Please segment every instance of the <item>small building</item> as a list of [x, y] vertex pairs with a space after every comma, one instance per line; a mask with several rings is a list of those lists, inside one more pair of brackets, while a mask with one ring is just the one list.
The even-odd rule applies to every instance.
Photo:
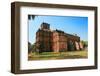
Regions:
[[[51, 31], [50, 26], [50, 24], [46, 23], [42, 23], [40, 28], [37, 30], [36, 35], [36, 49], [40, 51], [38, 52], [56, 52], [69, 51], [73, 51], [82, 49], [82, 45], [80, 42], [80, 37], [76, 35], [72, 35], [64, 32], [65, 31], [57, 30], [58, 29]], [[81, 48], [80, 45], [80, 43], [81, 44]]]

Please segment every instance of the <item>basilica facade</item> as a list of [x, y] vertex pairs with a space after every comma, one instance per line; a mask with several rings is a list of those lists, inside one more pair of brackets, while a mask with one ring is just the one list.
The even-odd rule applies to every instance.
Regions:
[[[39, 26], [41, 27], [37, 30], [36, 35], [36, 44], [35, 42], [36, 46], [36, 50], [40, 52], [56, 52], [71, 51], [77, 51], [83, 49], [83, 46], [81, 42], [80, 41], [80, 37], [75, 34], [74, 35], [66, 33], [65, 32], [61, 30], [56, 30], [58, 29], [54, 30], [51, 30], [50, 28], [50, 24], [44, 22]], [[67, 31], [67, 28], [66, 29]]]

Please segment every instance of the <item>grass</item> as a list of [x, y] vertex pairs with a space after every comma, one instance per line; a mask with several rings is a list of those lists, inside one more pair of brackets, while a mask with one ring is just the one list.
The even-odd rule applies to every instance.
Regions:
[[87, 52], [89, 51], [83, 50], [80, 51], [74, 51], [68, 52], [70, 51], [64, 52], [55, 53], [53, 52], [45, 52], [38, 54], [40, 53], [34, 53], [36, 52], [28, 54], [28, 60], [49, 60], [62, 59], [74, 59], [83, 58], [87, 58], [88, 54]]

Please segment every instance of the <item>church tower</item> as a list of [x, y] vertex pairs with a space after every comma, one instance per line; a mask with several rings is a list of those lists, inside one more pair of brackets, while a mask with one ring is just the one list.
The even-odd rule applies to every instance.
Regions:
[[40, 29], [38, 29], [37, 33], [36, 31], [36, 43], [38, 44], [36, 44], [39, 52], [50, 52], [51, 50], [51, 37], [50, 24], [46, 23], [43, 22], [40, 27]]
[[50, 24], [46, 23], [43, 22], [41, 25], [41, 29], [44, 30], [50, 30]]

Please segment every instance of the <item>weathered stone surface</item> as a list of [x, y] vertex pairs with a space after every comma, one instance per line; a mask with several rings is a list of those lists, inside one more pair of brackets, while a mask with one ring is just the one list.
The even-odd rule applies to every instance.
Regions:
[[75, 46], [76, 50], [80, 50], [79, 44], [76, 40], [75, 42]]
[[83, 45], [81, 42], [79, 44], [80, 46], [81, 51], [83, 49]]
[[36, 33], [36, 43], [38, 48], [36, 49], [42, 50], [44, 52], [48, 52], [52, 51], [56, 52], [65, 51], [69, 51], [73, 50], [71, 51], [78, 50], [79, 50], [79, 46], [80, 44], [80, 48], [82, 48], [82, 44], [81, 43], [79, 44], [77, 43], [80, 41], [80, 37], [63, 32], [65, 31], [57, 30], [58, 29], [51, 31], [50, 28], [50, 24], [46, 23], [42, 23], [41, 26], [41, 27]]

